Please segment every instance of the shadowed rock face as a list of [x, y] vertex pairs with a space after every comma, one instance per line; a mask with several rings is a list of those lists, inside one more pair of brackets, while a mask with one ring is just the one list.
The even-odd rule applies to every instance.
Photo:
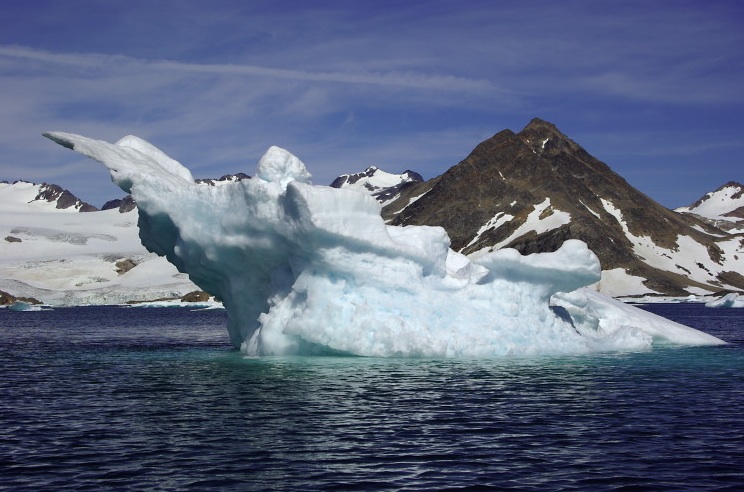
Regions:
[[[452, 248], [467, 254], [496, 245], [515, 248], [524, 254], [556, 250], [567, 239], [581, 239], [597, 254], [604, 270], [623, 268], [629, 273], [649, 279], [649, 287], [666, 294], [685, 295], [684, 288], [696, 284], [684, 275], [660, 270], [642, 261], [634, 252], [625, 230], [634, 236], [647, 236], [660, 248], [675, 250], [678, 235], [688, 236], [705, 246], [712, 260], [719, 261], [721, 252], [713, 237], [693, 227], [712, 230], [699, 220], [670, 211], [631, 186], [620, 176], [558, 130], [554, 124], [535, 118], [519, 133], [505, 130], [482, 142], [462, 161], [438, 177], [410, 188], [397, 200], [383, 207], [383, 215], [392, 225], [438, 225], [446, 229], [452, 241]], [[514, 235], [528, 217], [548, 197], [551, 205], [543, 212], [543, 218], [558, 212], [570, 214], [570, 222], [544, 232], [526, 231]], [[514, 217], [502, 225], [478, 233], [482, 226], [499, 214]], [[622, 214], [623, 224], [607, 209], [602, 199]], [[409, 199], [424, 194], [419, 199], [408, 205]]]
[[42, 302], [34, 298], [28, 297], [17, 297], [13, 295], [6, 292], [0, 290], [0, 306], [9, 306], [17, 302], [23, 302], [36, 305], [40, 304]]
[[56, 209], [66, 209], [71, 207], [75, 207], [81, 212], [90, 212], [99, 210], [96, 207], [82, 201], [68, 191], [55, 184], [49, 184], [43, 183], [40, 188], [39, 192], [34, 200], [43, 200], [51, 203], [56, 201]]
[[236, 182], [241, 181], [245, 179], [251, 179], [251, 176], [241, 172], [242, 173], [224, 175], [217, 179], [207, 178], [194, 180], [199, 184], [203, 184], [211, 186], [217, 186], [221, 184], [225, 184], [231, 182]]
[[118, 209], [120, 213], [125, 213], [135, 209], [136, 208], [136, 204], [131, 195], [127, 195], [127, 196], [121, 199], [116, 199], [106, 202], [103, 206], [101, 210]]

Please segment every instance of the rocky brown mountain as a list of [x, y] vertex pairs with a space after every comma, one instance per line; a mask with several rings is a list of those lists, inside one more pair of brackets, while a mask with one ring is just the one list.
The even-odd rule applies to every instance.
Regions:
[[84, 202], [67, 190], [57, 185], [53, 184], [42, 183], [39, 188], [39, 192], [34, 200], [45, 201], [52, 203], [56, 202], [56, 209], [63, 209], [74, 208], [81, 212], [91, 212], [99, 210], [94, 206]]
[[692, 216], [686, 216], [667, 209], [631, 186], [620, 176], [565, 135], [554, 124], [535, 118], [519, 133], [505, 130], [482, 142], [462, 161], [434, 179], [408, 187], [399, 198], [383, 207], [383, 215], [392, 225], [434, 225], [444, 227], [451, 239], [453, 249], [467, 254], [504, 247], [514, 248], [525, 254], [556, 250], [566, 239], [582, 239], [598, 255], [603, 269], [639, 279], [650, 292], [671, 295], [744, 288], [737, 252], [744, 259], [744, 249], [739, 238]]

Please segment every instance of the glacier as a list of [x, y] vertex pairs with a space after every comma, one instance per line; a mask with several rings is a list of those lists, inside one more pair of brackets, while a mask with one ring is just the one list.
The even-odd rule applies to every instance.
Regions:
[[377, 200], [354, 190], [312, 185], [310, 174], [298, 158], [280, 147], [270, 147], [260, 160], [253, 178], [216, 187], [197, 186], [189, 170], [148, 142], [130, 135], [113, 144], [69, 133], [50, 132], [43, 135], [108, 167], [113, 181], [136, 200], [140, 241], [148, 250], [164, 257], [202, 289], [219, 298], [228, 312], [228, 332], [233, 345], [247, 355], [332, 354], [396, 357], [483, 357], [580, 354], [613, 350], [646, 350], [659, 343], [706, 345], [726, 343], [715, 337], [624, 304], [585, 288], [601, 279], [598, 259], [582, 241], [568, 240], [555, 252], [524, 256], [512, 249], [501, 249], [471, 259], [450, 249], [448, 236], [443, 228], [422, 226], [395, 227], [384, 224]]

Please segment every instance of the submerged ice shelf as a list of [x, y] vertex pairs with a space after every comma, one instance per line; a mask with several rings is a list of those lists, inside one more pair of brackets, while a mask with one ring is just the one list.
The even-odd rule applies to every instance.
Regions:
[[119, 188], [132, 194], [138, 206], [140, 238], [145, 248], [165, 257], [204, 290], [220, 298], [228, 312], [231, 343], [250, 355], [326, 353], [343, 353], [373, 356], [491, 356], [586, 353], [598, 351], [647, 349], [654, 343], [707, 344], [724, 343], [715, 337], [650, 314], [582, 288], [600, 278], [599, 261], [583, 242], [570, 239], [556, 252], [523, 256], [513, 249], [503, 249], [472, 259], [450, 250], [448, 234], [440, 227], [396, 227], [384, 225], [377, 201], [353, 190], [312, 185], [306, 168], [295, 155], [272, 146], [260, 160], [254, 178], [218, 187], [198, 186], [187, 169], [145, 141], [131, 135], [114, 144], [56, 131], [44, 136], [106, 165]]

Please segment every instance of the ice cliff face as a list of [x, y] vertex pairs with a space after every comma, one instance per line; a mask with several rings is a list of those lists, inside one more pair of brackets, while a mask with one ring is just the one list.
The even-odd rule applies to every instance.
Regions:
[[249, 354], [343, 353], [376, 356], [484, 356], [582, 353], [600, 350], [649, 348], [655, 339], [683, 343], [722, 343], [709, 335], [634, 310], [623, 305], [584, 291], [562, 295], [599, 280], [598, 258], [581, 241], [569, 240], [556, 252], [523, 256], [515, 250], [505, 249], [484, 254], [474, 261], [449, 249], [450, 239], [441, 227], [418, 226], [396, 227], [384, 225], [377, 200], [355, 190], [313, 186], [303, 162], [285, 150], [272, 146], [261, 159], [254, 178], [215, 187], [198, 185], [187, 169], [143, 140], [128, 136], [115, 145], [65, 133], [48, 133], [50, 139], [101, 162], [110, 170], [113, 180], [138, 203], [140, 239], [149, 250], [165, 257], [202, 289], [222, 299], [229, 315], [229, 333], [233, 344]]

